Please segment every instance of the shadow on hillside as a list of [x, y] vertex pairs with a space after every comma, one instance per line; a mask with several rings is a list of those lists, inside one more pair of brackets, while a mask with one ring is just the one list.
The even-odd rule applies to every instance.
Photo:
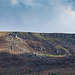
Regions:
[[[64, 68], [68, 67], [75, 68], [75, 56], [68, 57], [58, 58], [44, 58], [42, 59], [35, 57], [32, 56], [34, 55], [26, 53], [22, 54], [14, 55], [16, 54], [11, 54], [7, 52], [0, 52], [0, 68], [4, 68], [3, 71], [4, 72], [0, 71], [2, 72], [0, 73], [5, 73], [3, 72], [8, 73], [6, 72], [11, 73], [11, 72], [14, 73], [12, 72], [17, 73], [28, 73], [32, 71], [33, 72], [43, 71], [47, 70], [51, 68], [55, 68], [53, 69], [58, 68]], [[11, 69], [9, 71], [9, 68], [12, 68], [12, 67], [16, 68], [12, 71]]]
[[5, 67], [5, 66], [10, 67], [14, 67], [18, 66], [16, 67], [23, 66], [24, 62], [24, 60], [20, 57], [19, 56], [19, 55], [10, 54], [6, 52], [0, 52], [0, 67]]
[[[27, 65], [27, 66], [32, 65], [36, 65], [34, 64], [39, 63], [42, 65], [54, 65], [58, 66], [59, 65], [63, 65], [63, 64], [67, 66], [69, 65], [70, 67], [70, 63], [75, 63], [75, 62], [72, 62], [75, 60], [75, 56], [66, 57], [60, 58], [44, 58], [46, 59], [42, 58], [44, 59], [40, 58], [42, 59], [35, 57], [37, 56], [34, 56], [31, 54], [26, 53], [22, 54], [14, 55], [16, 54], [11, 54], [7, 52], [0, 52], [0, 67], [8, 66], [9, 67], [17, 67]], [[49, 59], [50, 59], [50, 60], [49, 61]], [[58, 60], [59, 60], [59, 61], [58, 62]], [[28, 64], [29, 64], [30, 65], [28, 65]]]

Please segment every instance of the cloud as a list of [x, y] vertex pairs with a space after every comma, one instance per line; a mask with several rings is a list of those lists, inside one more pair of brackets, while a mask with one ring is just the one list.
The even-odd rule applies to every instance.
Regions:
[[28, 6], [35, 6], [37, 4], [33, 1], [35, 0], [20, 0], [20, 2], [21, 2]]
[[11, 0], [11, 4], [14, 5], [16, 5], [18, 2], [18, 0]]
[[10, 0], [12, 5], [16, 5], [19, 4], [20, 6], [20, 2], [21, 3], [27, 6], [35, 6], [36, 4], [34, 0]]
[[[3, 29], [7, 29], [16, 30], [20, 31], [20, 30], [24, 31], [28, 31], [43, 32], [62, 32], [75, 31], [74, 27], [75, 28], [74, 24], [75, 26], [75, 11], [73, 9], [75, 6], [74, 7], [75, 2], [74, 4], [73, 0], [1, 0], [0, 1], [0, 10], [1, 8], [0, 13], [1, 11], [0, 17], [1, 15], [0, 19], [0, 28]], [[4, 26], [1, 27], [1, 25], [2, 25]], [[2, 1], [2, 4], [1, 2]], [[16, 6], [17, 5], [19, 6]], [[17, 28], [18, 27], [20, 28]]]
[[72, 11], [72, 6], [70, 6], [72, 5], [68, 6], [68, 13], [73, 16], [75, 17], [75, 11], [73, 9]]

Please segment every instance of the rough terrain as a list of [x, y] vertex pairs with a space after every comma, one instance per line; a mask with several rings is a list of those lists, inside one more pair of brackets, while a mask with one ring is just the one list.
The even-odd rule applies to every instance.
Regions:
[[[51, 73], [56, 72], [61, 74], [65, 74], [64, 75], [68, 73], [69, 72], [70, 74], [75, 73], [75, 34], [71, 34], [57, 33], [39, 33], [23, 32], [0, 32], [0, 73], [3, 75], [22, 74], [29, 75], [31, 73], [39, 73], [37, 72], [43, 73], [46, 75], [50, 72]], [[66, 68], [66, 72], [65, 70]]]

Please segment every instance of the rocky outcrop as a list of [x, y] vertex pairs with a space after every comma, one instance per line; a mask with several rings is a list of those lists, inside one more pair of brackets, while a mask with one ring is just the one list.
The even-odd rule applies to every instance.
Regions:
[[71, 34], [57, 33], [39, 33], [25, 32], [7, 32], [5, 38], [7, 38], [7, 41], [9, 45], [8, 49], [12, 52], [13, 51], [15, 51], [17, 53], [28, 52], [26, 51], [31, 52], [37, 52], [37, 53], [41, 52], [42, 54], [46, 54], [50, 55], [48, 54], [55, 55], [65, 55], [70, 54], [68, 55], [72, 54], [75, 55], [75, 34]]

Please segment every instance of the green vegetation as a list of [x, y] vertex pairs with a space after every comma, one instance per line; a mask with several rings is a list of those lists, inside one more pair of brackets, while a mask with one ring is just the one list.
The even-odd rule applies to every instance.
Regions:
[[38, 73], [40, 73], [40, 70], [38, 70]]
[[32, 70], [29, 70], [29, 73], [32, 73]]
[[57, 73], [52, 73], [54, 74], [50, 74], [53, 75], [60, 75]]
[[60, 49], [60, 46], [55, 46], [56, 49]]
[[37, 66], [40, 67], [40, 63], [37, 63]]
[[67, 55], [71, 55], [67, 49], [66, 48], [62, 48], [69, 54]]
[[56, 49], [62, 49], [66, 51], [67, 52], [67, 56], [71, 55], [69, 51], [67, 51], [69, 50], [65, 48], [60, 46], [55, 46]]
[[38, 33], [34, 33], [34, 36], [38, 37], [40, 39], [46, 40], [46, 38], [45, 37], [41, 37], [43, 36]]
[[0, 75], [2, 75], [1, 72]]
[[43, 75], [43, 73], [41, 74]]
[[43, 56], [54, 57], [62, 57], [67, 55], [54, 55], [44, 54], [40, 54]]
[[68, 72], [67, 75], [70, 75]]

